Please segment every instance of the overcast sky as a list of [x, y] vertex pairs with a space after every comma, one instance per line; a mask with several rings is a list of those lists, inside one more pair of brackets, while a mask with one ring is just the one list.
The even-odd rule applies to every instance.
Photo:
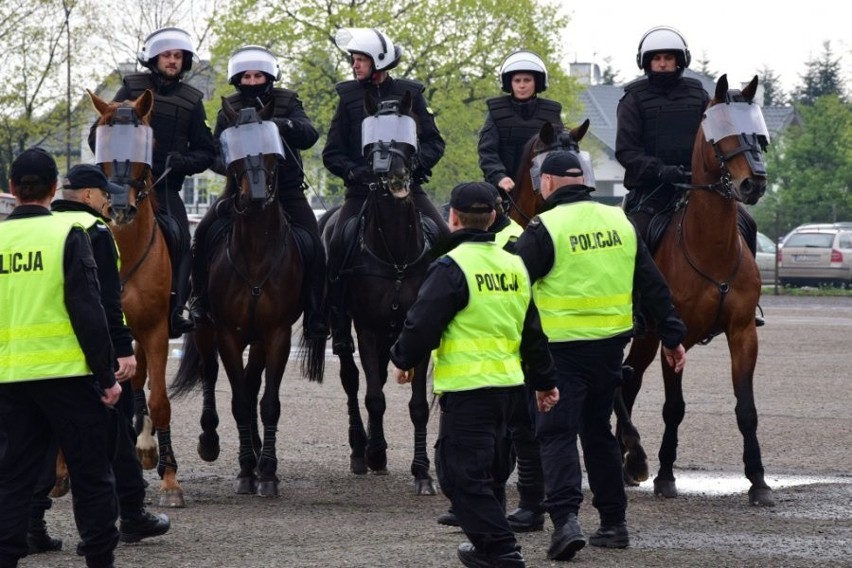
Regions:
[[852, 29], [845, 0], [808, 0], [804, 2], [788, 3], [764, 0], [744, 0], [724, 2], [699, 2], [692, 0], [651, 0], [641, 1], [585, 0], [555, 0], [565, 14], [571, 17], [562, 46], [568, 61], [593, 61], [605, 68], [604, 57], [609, 57], [620, 81], [630, 80], [640, 73], [635, 61], [639, 40], [648, 29], [658, 25], [667, 25], [677, 28], [685, 37], [692, 55], [692, 68], [696, 68], [698, 60], [708, 59], [711, 68], [720, 74], [727, 73], [731, 82], [749, 81], [756, 71], [767, 65], [779, 76], [785, 91], [800, 83], [800, 76], [806, 72], [805, 62], [822, 54], [824, 40], [830, 40], [835, 57], [841, 56], [845, 82], [852, 82]]

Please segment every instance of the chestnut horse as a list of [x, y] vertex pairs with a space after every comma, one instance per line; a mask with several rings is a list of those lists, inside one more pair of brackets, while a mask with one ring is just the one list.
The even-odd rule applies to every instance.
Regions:
[[547, 123], [543, 124], [538, 134], [534, 135], [525, 145], [519, 167], [515, 177], [518, 181], [513, 191], [509, 193], [510, 208], [509, 213], [510, 217], [522, 227], [526, 227], [529, 222], [538, 212], [543, 203], [543, 199], [539, 192], [534, 189], [530, 172], [533, 159], [541, 154], [556, 150], [564, 150], [579, 151], [579, 143], [588, 131], [590, 122], [587, 118], [582, 124], [570, 130], [558, 125]]
[[[736, 418], [744, 443], [743, 459], [746, 477], [750, 480], [749, 501], [757, 505], [774, 505], [772, 491], [766, 483], [756, 431], [758, 422], [753, 389], [753, 377], [758, 351], [758, 342], [754, 315], [761, 291], [760, 277], [756, 263], [737, 227], [737, 203], [755, 204], [764, 193], [767, 181], [763, 153], [769, 138], [759, 106], [752, 103], [758, 82], [757, 76], [741, 91], [729, 90], [727, 78], [724, 74], [719, 80], [695, 139], [692, 157], [692, 182], [684, 203], [675, 213], [654, 256], [671, 289], [676, 306], [687, 327], [687, 335], [683, 342], [685, 349], [705, 343], [718, 334], [725, 333], [731, 358]], [[665, 393], [663, 412], [665, 427], [659, 454], [660, 468], [654, 482], [654, 494], [670, 497], [678, 496], [673, 471], [678, 440], [678, 427], [685, 414], [681, 372], [676, 374], [661, 356]], [[636, 371], [633, 375], [626, 374], [623, 389], [624, 404], [631, 411], [642, 382], [643, 373], [656, 356], [659, 340], [652, 328], [642, 337], [634, 339], [625, 363]], [[637, 437], [621, 436], [626, 449], [626, 478], [647, 479], [647, 463], [631, 463], [637, 455], [645, 456]]]
[[[257, 113], [254, 108], [244, 108], [238, 114], [223, 97], [223, 109], [231, 127], [223, 131], [220, 140], [228, 172], [224, 195], [229, 197], [233, 221], [226, 237], [207, 247], [211, 252], [208, 281], [209, 295], [209, 317], [198, 323], [195, 331], [187, 334], [180, 368], [171, 386], [173, 395], [185, 394], [201, 382], [203, 403], [198, 451], [203, 460], [214, 461], [219, 455], [218, 417], [215, 400], [215, 387], [218, 373], [217, 350], [228, 377], [232, 394], [232, 413], [237, 425], [239, 440], [239, 472], [233, 486], [237, 494], [279, 495], [279, 480], [277, 473], [276, 437], [281, 410], [279, 390], [290, 354], [292, 327], [302, 313], [302, 290], [304, 263], [291, 225], [278, 199], [277, 164], [285, 153], [277, 127], [269, 118], [274, 114], [274, 101]], [[322, 382], [326, 338], [312, 340], [302, 335], [302, 371], [313, 381]], [[258, 399], [262, 382], [264, 388], [259, 407], [263, 431], [258, 430]], [[243, 364], [243, 353], [249, 345], [248, 364]]]
[[[154, 101], [151, 91], [145, 91], [137, 100], [122, 102], [106, 102], [89, 91], [92, 102], [99, 115], [96, 137], [96, 159], [110, 180], [128, 188], [127, 198], [113, 197], [112, 206], [116, 213], [112, 228], [121, 257], [122, 306], [130, 329], [135, 340], [136, 373], [132, 380], [137, 402], [137, 412], [145, 417], [138, 425], [137, 449], [143, 468], [152, 469], [155, 464], [162, 480], [160, 506], [185, 507], [185, 500], [176, 476], [177, 466], [170, 437], [171, 406], [167, 396], [165, 376], [168, 353], [168, 319], [172, 269], [166, 242], [155, 216], [157, 208], [150, 158], [153, 141], [148, 124]], [[146, 406], [144, 391], [146, 380], [150, 391], [145, 412], [140, 412], [139, 406]], [[156, 431], [157, 439], [152, 438], [152, 431]], [[100, 148], [104, 148], [103, 155], [98, 156]]]
[[[353, 231], [345, 231], [358, 241], [340, 273], [345, 280], [347, 312], [354, 322], [357, 334], [359, 355], [366, 379], [365, 405], [368, 416], [368, 431], [364, 428], [358, 399], [359, 372], [352, 352], [339, 352], [341, 382], [346, 393], [349, 418], [350, 470], [357, 475], [368, 473], [387, 474], [387, 443], [384, 435], [383, 418], [386, 406], [382, 387], [386, 384], [390, 348], [399, 335], [408, 309], [414, 303], [428, 264], [427, 245], [419, 214], [411, 196], [411, 176], [416, 155], [416, 122], [411, 116], [411, 96], [406, 93], [400, 103], [385, 101], [380, 109], [369, 93], [365, 100], [366, 117], [361, 128], [372, 142], [364, 147], [369, 165], [379, 181], [372, 184], [360, 218], [353, 218]], [[414, 453], [411, 469], [416, 495], [435, 495], [426, 444], [429, 409], [426, 390], [428, 357], [415, 367], [409, 410], [414, 429]], [[327, 248], [337, 220], [336, 210], [330, 210], [319, 222]]]

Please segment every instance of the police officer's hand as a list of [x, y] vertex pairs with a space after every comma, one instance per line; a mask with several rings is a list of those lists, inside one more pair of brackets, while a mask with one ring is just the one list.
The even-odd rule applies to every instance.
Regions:
[[291, 119], [287, 118], [279, 117], [275, 117], [271, 120], [275, 123], [281, 133], [294, 129], [294, 123]]
[[514, 188], [515, 184], [511, 177], [505, 176], [498, 182], [497, 186], [507, 192], [511, 192]]
[[373, 176], [370, 170], [367, 166], [355, 166], [349, 171], [347, 178], [352, 181], [359, 184], [367, 184], [373, 181]]
[[123, 382], [133, 377], [136, 371], [137, 363], [134, 355], [129, 355], [131, 356], [117, 358], [118, 368], [115, 373], [116, 381]]
[[663, 166], [659, 173], [659, 178], [662, 182], [671, 184], [684, 183], [689, 183], [691, 180], [691, 173], [683, 168], [683, 166]]
[[686, 351], [681, 343], [677, 347], [673, 348], [662, 347], [662, 351], [667, 363], [672, 367], [675, 372], [679, 372], [683, 370], [686, 362]]
[[548, 412], [559, 402], [559, 390], [555, 386], [554, 388], [546, 391], [536, 391], [536, 397], [537, 407], [540, 412]]
[[414, 374], [414, 370], [412, 369], [404, 370], [394, 367], [393, 372], [393, 377], [398, 384], [404, 384], [409, 383], [412, 381]]
[[186, 158], [179, 152], [170, 152], [167, 156], [166, 167], [171, 168], [174, 172], [178, 174], [182, 174], [186, 173]]
[[114, 406], [118, 401], [122, 391], [121, 387], [119, 383], [114, 383], [112, 386], [104, 390], [104, 393], [101, 397], [101, 402], [107, 406]]

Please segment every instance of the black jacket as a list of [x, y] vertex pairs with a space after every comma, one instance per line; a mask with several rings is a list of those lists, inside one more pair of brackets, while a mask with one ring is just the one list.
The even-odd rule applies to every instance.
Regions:
[[[408, 311], [402, 332], [390, 350], [390, 358], [397, 367], [403, 369], [412, 368], [438, 346], [444, 331], [456, 314], [467, 306], [469, 299], [469, 291], [464, 274], [459, 266], [450, 257], [444, 256], [430, 265], [425, 279], [419, 290], [417, 300]], [[525, 318], [520, 349], [526, 383], [536, 390], [543, 391], [556, 387], [554, 364], [535, 304], [531, 301]], [[494, 233], [465, 228], [450, 235], [451, 249], [464, 241], [485, 242], [494, 241]]]
[[[637, 254], [635, 262], [633, 288], [641, 299], [640, 306], [644, 313], [652, 317], [657, 323], [657, 332], [666, 347], [673, 348], [681, 343], [686, 333], [686, 328], [673, 305], [671, 293], [665, 280], [654, 262], [653, 258], [639, 235], [637, 233]], [[528, 225], [515, 245], [515, 253], [521, 256], [527, 268], [530, 278], [534, 282], [548, 274], [553, 267], [555, 259], [555, 248], [549, 233], [536, 216]], [[571, 186], [558, 189], [544, 202], [546, 207], [551, 208], [559, 205], [591, 200], [585, 186]]]
[[[114, 367], [114, 355], [105, 314], [101, 304], [97, 281], [97, 269], [88, 235], [82, 230], [72, 229], [65, 243], [64, 256], [64, 299], [71, 323], [92, 374], [102, 388], [107, 389], [115, 384]], [[44, 207], [33, 205], [22, 205], [15, 208], [7, 219], [21, 219], [52, 214]]]
[[88, 231], [97, 268], [101, 300], [109, 325], [111, 339], [117, 357], [126, 357], [134, 354], [132, 342], [133, 338], [130, 330], [124, 322], [124, 316], [121, 304], [121, 284], [117, 263], [118, 253], [114, 238], [108, 227], [109, 220], [102, 217], [95, 211], [83, 203], [67, 200], [56, 200], [51, 203], [51, 211], [56, 213], [69, 212], [86, 212], [98, 217], [102, 222], [91, 227]]
[[420, 147], [418, 153], [419, 171], [415, 171], [415, 182], [423, 181], [431, 174], [431, 170], [444, 155], [445, 143], [438, 129], [433, 116], [422, 93], [424, 87], [420, 83], [404, 79], [395, 79], [389, 76], [386, 80], [377, 85], [352, 80], [340, 83], [336, 88], [341, 97], [330, 125], [322, 155], [324, 164], [328, 171], [344, 180], [348, 186], [356, 186], [349, 178], [349, 173], [356, 167], [367, 167], [367, 162], [362, 153], [361, 142], [361, 123], [366, 116], [363, 106], [364, 95], [369, 89], [377, 101], [400, 100], [407, 90], [412, 96], [412, 111], [418, 120], [418, 139]]

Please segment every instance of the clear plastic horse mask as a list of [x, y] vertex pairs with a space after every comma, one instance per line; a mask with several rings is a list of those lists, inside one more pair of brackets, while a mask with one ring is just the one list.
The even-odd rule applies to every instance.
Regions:
[[[362, 152], [366, 155], [369, 148], [377, 144], [381, 147], [393, 147], [400, 144], [408, 145], [414, 153], [418, 150], [417, 125], [414, 119], [409, 116], [393, 114], [382, 114], [365, 118], [362, 123]], [[390, 155], [386, 153], [373, 156], [373, 173], [387, 173], [390, 169]]]
[[95, 163], [109, 163], [118, 162], [143, 163], [152, 166], [153, 132], [151, 127], [140, 124], [113, 124], [96, 127]]
[[702, 125], [706, 141], [713, 143], [718, 142], [729, 136], [744, 134], [761, 137], [765, 140], [764, 144], [769, 144], [769, 134], [759, 105], [743, 102], [733, 102], [714, 105], [705, 111]]
[[[594, 172], [590, 155], [588, 151], [568, 151], [577, 156], [582, 168], [584, 180], [584, 185], [590, 188], [595, 188], [595, 181]], [[544, 152], [535, 156], [532, 161], [530, 171], [533, 188], [536, 193], [539, 193], [541, 189], [541, 168], [546, 156], [551, 152]]]
[[275, 154], [283, 159], [285, 155], [282, 141], [277, 127], [273, 121], [253, 122], [227, 128], [220, 135], [221, 150], [225, 164], [229, 166], [238, 160], [251, 156]]

